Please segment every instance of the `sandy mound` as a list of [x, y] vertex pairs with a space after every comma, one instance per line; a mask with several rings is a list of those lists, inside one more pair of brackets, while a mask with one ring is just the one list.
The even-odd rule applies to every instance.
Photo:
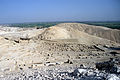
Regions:
[[80, 30], [70, 26], [65, 27], [67, 26], [62, 27], [54, 26], [52, 27], [51, 27], [47, 29], [42, 33], [32, 39], [39, 40], [39, 39], [42, 40], [52, 40], [57, 41], [55, 40], [59, 41], [70, 42], [70, 41], [75, 42], [77, 41], [79, 43], [88, 45], [99, 44], [111, 44], [116, 42], [114, 42], [109, 40], [94, 36], [95, 35], [91, 35]]
[[74, 23], [61, 23], [63, 24], [59, 24], [56, 26], [67, 28], [65, 29], [73, 28], [73, 29], [88, 33], [88, 34], [97, 36], [103, 38], [108, 39], [114, 41], [118, 43], [120, 43], [120, 30], [112, 29], [100, 26], [96, 26], [84, 24]]
[[54, 26], [52, 27], [51, 27], [47, 29], [41, 34], [39, 35], [41, 39], [53, 40], [54, 39], [69, 39], [70, 37], [69, 33], [66, 29]]

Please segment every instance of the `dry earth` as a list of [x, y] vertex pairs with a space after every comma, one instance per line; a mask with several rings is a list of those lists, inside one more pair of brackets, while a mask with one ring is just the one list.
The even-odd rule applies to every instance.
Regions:
[[[18, 72], [22, 70], [33, 69], [37, 69], [42, 67], [40, 66], [58, 66], [58, 65], [62, 66], [72, 64], [71, 66], [73, 66], [83, 64], [87, 66], [94, 67], [95, 67], [95, 63], [108, 60], [111, 58], [120, 58], [120, 30], [111, 29], [103, 27], [97, 26], [93, 26], [84, 24], [74, 23], [63, 23], [52, 27], [40, 29], [30, 28], [24, 28], [4, 27], [0, 27], [0, 75], [4, 75], [9, 73], [12, 72]], [[114, 55], [110, 54], [110, 52], [114, 52], [118, 53]]]

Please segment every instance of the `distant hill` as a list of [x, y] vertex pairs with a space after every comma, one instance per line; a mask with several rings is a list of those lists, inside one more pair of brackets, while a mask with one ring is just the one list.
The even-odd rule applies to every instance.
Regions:
[[109, 44], [111, 39], [111, 41], [114, 41], [118, 43], [120, 43], [120, 30], [115, 30], [108, 28], [104, 27], [100, 27], [91, 25], [76, 23], [60, 23], [62, 24], [58, 24], [58, 25], [47, 28], [43, 33], [38, 35], [37, 37], [36, 35], [36, 39], [39, 38], [37, 39], [48, 40], [59, 40], [66, 41], [64, 40], [68, 41], [71, 40], [69, 41], [73, 40], [71, 41], [77, 41], [84, 44], [106, 44], [108, 43]]
[[72, 28], [76, 30], [82, 31], [91, 35], [97, 36], [103, 38], [114, 41], [118, 43], [120, 43], [120, 30], [107, 28], [102, 26], [97, 26], [84, 24], [74, 23], [65, 23], [67, 24], [62, 23], [64, 24], [59, 24], [56, 26], [67, 28], [71, 27]]

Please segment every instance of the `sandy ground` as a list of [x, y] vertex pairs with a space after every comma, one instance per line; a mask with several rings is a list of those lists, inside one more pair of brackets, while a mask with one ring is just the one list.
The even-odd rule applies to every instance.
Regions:
[[[68, 71], [70, 67], [79, 66], [82, 64], [90, 68], [95, 68], [96, 63], [110, 60], [110, 58], [116, 59], [120, 59], [120, 47], [119, 43], [120, 37], [120, 31], [118, 30], [114, 30], [107, 28], [95, 26], [85, 25], [87, 24], [69, 23], [64, 23], [48, 28], [39, 29], [31, 28], [24, 28], [4, 27], [0, 27], [0, 74], [4, 79], [8, 79], [8, 76], [11, 76], [13, 72], [15, 76], [10, 78], [14, 80], [16, 74], [18, 73], [17, 77], [21, 71], [23, 72], [27, 70], [31, 70], [38, 69], [37, 70], [42, 68], [40, 67], [46, 67], [47, 70], [48, 66], [54, 66], [54, 68], [59, 68], [59, 66], [60, 66], [64, 67], [60, 69], [66, 70], [64, 68], [65, 64], [68, 68]], [[77, 67], [73, 69], [74, 71]], [[111, 53], [111, 52], [115, 52], [116, 53]], [[7, 76], [5, 75], [10, 74]], [[54, 70], [53, 73], [55, 72]]]

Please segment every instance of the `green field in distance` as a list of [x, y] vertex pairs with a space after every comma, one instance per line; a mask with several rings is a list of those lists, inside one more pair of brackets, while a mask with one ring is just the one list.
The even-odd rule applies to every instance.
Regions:
[[120, 31], [120, 22], [114, 22], [116, 21], [112, 22], [86, 22], [72, 21], [67, 21], [65, 22], [39, 22], [25, 23], [21, 23], [9, 24], [9, 26], [14, 27], [40, 27], [41, 28], [48, 27], [56, 25], [60, 23], [82, 23], [92, 25], [98, 26], [102, 26], [114, 29], [119, 29]]

